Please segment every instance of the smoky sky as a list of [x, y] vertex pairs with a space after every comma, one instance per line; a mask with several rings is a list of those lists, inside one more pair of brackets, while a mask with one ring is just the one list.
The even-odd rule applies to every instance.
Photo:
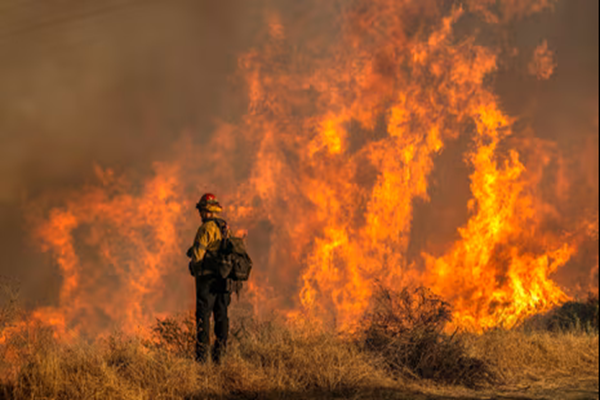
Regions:
[[[216, 118], [236, 117], [236, 108], [229, 103], [228, 87], [237, 65], [237, 57], [252, 46], [254, 34], [265, 21], [261, 4], [235, 0], [211, 1], [175, 0], [113, 0], [100, 2], [23, 0], [0, 0], [0, 255], [0, 274], [20, 281], [24, 297], [38, 303], [50, 302], [58, 289], [58, 270], [39, 267], [51, 261], [38, 251], [26, 229], [24, 205], [41, 194], [75, 188], [92, 180], [95, 165], [145, 176], [150, 172], [152, 162], [173, 156], [171, 146], [187, 129], [199, 142], [213, 134]], [[598, 213], [598, 1], [594, 0], [562, 0], [553, 10], [530, 16], [506, 26], [505, 41], [519, 52], [500, 65], [492, 83], [505, 111], [518, 118], [516, 127], [531, 127], [538, 137], [551, 141], [567, 153], [570, 174], [580, 177], [572, 184], [564, 212], [578, 212], [582, 207]], [[410, 252], [417, 254], [423, 247], [439, 245], [457, 237], [456, 228], [467, 221], [468, 169], [462, 155], [469, 142], [459, 138], [440, 155], [431, 177], [430, 203], [416, 205]], [[317, 26], [308, 22], [317, 11], [306, 3], [289, 1], [270, 4], [282, 14], [282, 21], [311, 35], [328, 24], [322, 19]], [[546, 38], [558, 64], [553, 77], [542, 82], [527, 74], [527, 65], [535, 48]]]

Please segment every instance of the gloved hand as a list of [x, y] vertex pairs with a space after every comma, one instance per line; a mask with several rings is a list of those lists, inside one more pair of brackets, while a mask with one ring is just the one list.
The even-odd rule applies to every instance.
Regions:
[[188, 265], [189, 270], [190, 274], [194, 277], [196, 276], [195, 267], [194, 269], [193, 261], [190, 261]]

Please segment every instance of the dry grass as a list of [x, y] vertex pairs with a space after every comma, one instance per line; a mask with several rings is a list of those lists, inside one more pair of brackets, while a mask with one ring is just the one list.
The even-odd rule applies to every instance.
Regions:
[[[532, 397], [541, 390], [546, 390], [545, 398], [561, 398], [560, 387], [575, 387], [584, 380], [591, 397], [597, 397], [598, 377], [598, 333], [589, 331], [549, 332], [518, 330], [488, 332], [482, 335], [458, 334], [450, 338], [440, 331], [445, 320], [442, 303], [427, 303], [427, 294], [415, 303], [402, 293], [388, 294], [393, 309], [380, 309], [372, 315], [365, 333], [351, 338], [320, 330], [309, 324], [291, 326], [281, 321], [257, 322], [250, 319], [238, 320], [232, 330], [231, 345], [223, 365], [199, 365], [192, 360], [193, 324], [189, 315], [160, 321], [155, 324], [153, 337], [145, 340], [116, 334], [92, 343], [58, 344], [47, 332], [39, 331], [18, 337], [0, 346], [0, 354], [11, 354], [18, 362], [2, 371], [0, 397], [19, 399], [220, 399], [305, 398], [378, 398], [401, 399], [484, 398], [500, 393]], [[464, 388], [478, 383], [478, 390]], [[426, 304], [439, 306], [424, 310]], [[380, 340], [379, 345], [373, 345], [373, 338]], [[389, 320], [404, 314], [405, 318]]]
[[309, 334], [288, 329], [277, 323], [256, 324], [241, 340], [233, 341], [223, 365], [198, 365], [187, 355], [173, 353], [169, 347], [161, 348], [144, 341], [118, 336], [113, 336], [93, 344], [60, 345], [46, 338], [23, 362], [14, 378], [5, 382], [6, 395], [12, 398], [81, 399], [96, 398], [129, 399], [244, 397], [254, 398], [266, 393], [305, 393], [313, 391], [347, 394], [374, 387], [381, 388], [397, 386], [366, 354], [361, 353], [355, 345], [343, 342], [331, 334]]
[[504, 383], [510, 385], [558, 385], [579, 380], [597, 379], [599, 370], [598, 363], [598, 334], [582, 331], [560, 332], [530, 332], [516, 330], [512, 331], [494, 331], [481, 335], [464, 335], [471, 355], [478, 357], [494, 367]]

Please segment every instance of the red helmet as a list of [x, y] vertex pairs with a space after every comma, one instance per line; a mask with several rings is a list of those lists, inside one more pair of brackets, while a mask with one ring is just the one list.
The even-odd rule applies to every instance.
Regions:
[[201, 197], [200, 201], [196, 204], [196, 208], [199, 210], [206, 210], [211, 206], [215, 206], [219, 208], [221, 208], [221, 207], [215, 195], [211, 193], [206, 193]]

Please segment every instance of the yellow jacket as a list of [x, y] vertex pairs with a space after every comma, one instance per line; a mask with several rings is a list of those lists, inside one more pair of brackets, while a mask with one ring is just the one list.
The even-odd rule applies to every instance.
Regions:
[[191, 258], [192, 265], [195, 271], [195, 275], [207, 275], [214, 272], [207, 269], [201, 269], [202, 262], [207, 251], [217, 251], [221, 243], [222, 235], [220, 230], [216, 222], [211, 219], [200, 226], [195, 237], [192, 247], [188, 250], [188, 254]]

